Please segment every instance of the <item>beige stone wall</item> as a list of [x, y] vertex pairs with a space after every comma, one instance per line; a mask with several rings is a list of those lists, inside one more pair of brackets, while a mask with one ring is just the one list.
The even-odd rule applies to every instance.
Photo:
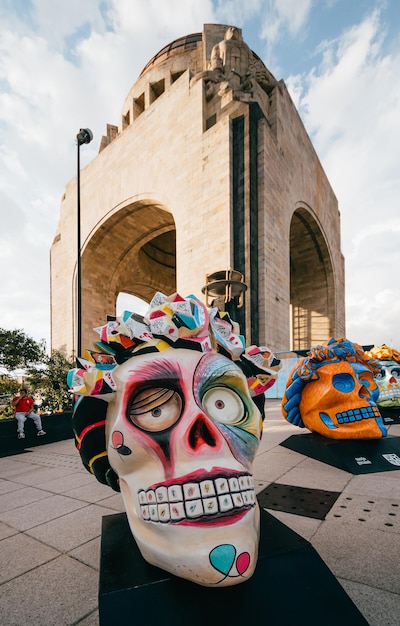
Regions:
[[[344, 333], [344, 273], [340, 245], [340, 220], [336, 199], [284, 85], [275, 85], [268, 93], [257, 84], [247, 93], [229, 85], [223, 94], [206, 99], [206, 80], [198, 73], [207, 70], [207, 55], [227, 27], [206, 25], [203, 32], [203, 43], [186, 53], [175, 55], [148, 69], [131, 89], [123, 105], [118, 131], [106, 137], [99, 155], [81, 171], [81, 190], [83, 347], [91, 347], [96, 338], [91, 328], [104, 324], [106, 313], [114, 314], [116, 295], [123, 290], [148, 299], [155, 290], [176, 289], [184, 295], [193, 293], [204, 300], [201, 290], [208, 273], [232, 266], [233, 253], [232, 192], [232, 119], [242, 115], [248, 121], [249, 104], [257, 102], [262, 113], [258, 126], [258, 225], [260, 340], [276, 350], [288, 349], [290, 344], [290, 237], [292, 216], [299, 207], [306, 209], [315, 221], [327, 248], [334, 278], [332, 297], [335, 309], [332, 324], [338, 334]], [[76, 210], [77, 188], [75, 179], [68, 183], [61, 203], [59, 223], [51, 252], [51, 347], [73, 352], [76, 341], [74, 306], [76, 259]], [[146, 244], [176, 231], [176, 272], [146, 259]], [[163, 78], [165, 90], [152, 102], [149, 93], [151, 83], [159, 85]], [[139, 115], [136, 101], [144, 93], [144, 108]], [[247, 160], [249, 139], [245, 138], [245, 151]]]

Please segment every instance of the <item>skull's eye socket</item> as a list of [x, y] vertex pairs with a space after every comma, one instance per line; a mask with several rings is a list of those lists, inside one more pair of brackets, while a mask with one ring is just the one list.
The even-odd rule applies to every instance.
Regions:
[[390, 375], [395, 377], [396, 379], [400, 380], [400, 369], [398, 368], [392, 368], [391, 372], [390, 370]]
[[171, 427], [179, 419], [182, 409], [182, 400], [180, 395], [177, 391], [166, 388], [152, 388], [141, 392], [133, 397], [128, 407], [127, 415], [130, 420], [141, 429], [152, 432], [157, 432], [165, 430]]
[[375, 373], [375, 379], [379, 381], [385, 379], [386, 375], [386, 371], [382, 368], [376, 375]]
[[355, 380], [350, 374], [344, 373], [342, 374], [335, 374], [332, 379], [333, 387], [338, 391], [345, 393], [350, 393], [355, 387]]
[[241, 421], [245, 416], [245, 407], [239, 395], [231, 389], [226, 387], [214, 387], [206, 392], [202, 399], [202, 404], [204, 409], [209, 416], [216, 421], [226, 424], [235, 424]]

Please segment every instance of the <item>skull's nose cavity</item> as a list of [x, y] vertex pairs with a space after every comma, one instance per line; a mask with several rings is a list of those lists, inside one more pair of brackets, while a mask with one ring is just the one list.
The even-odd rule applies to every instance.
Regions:
[[370, 398], [370, 394], [371, 395], [367, 387], [362, 385], [359, 391], [359, 397], [365, 399]]
[[217, 443], [213, 433], [206, 420], [203, 416], [198, 416], [192, 425], [189, 431], [188, 439], [189, 445], [193, 450], [199, 449], [202, 445], [206, 445], [210, 447], [215, 447]]

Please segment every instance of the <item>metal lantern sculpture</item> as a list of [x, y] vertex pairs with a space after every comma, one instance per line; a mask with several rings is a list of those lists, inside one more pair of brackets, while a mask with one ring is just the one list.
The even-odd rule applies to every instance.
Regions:
[[[221, 302], [221, 304], [226, 305], [237, 297], [238, 299], [237, 308], [242, 308], [244, 301], [244, 294], [247, 289], [247, 285], [245, 284], [243, 275], [239, 271], [230, 269], [215, 272], [211, 274], [206, 275], [206, 285], [202, 287], [202, 291], [206, 296], [206, 306], [212, 306], [214, 301]], [[224, 308], [222, 306], [218, 308]]]

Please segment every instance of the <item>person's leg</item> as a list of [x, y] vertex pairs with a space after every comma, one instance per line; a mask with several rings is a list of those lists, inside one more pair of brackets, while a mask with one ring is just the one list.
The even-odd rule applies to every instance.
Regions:
[[28, 416], [29, 417], [33, 420], [37, 429], [38, 433], [43, 434], [45, 434], [42, 428], [42, 425], [40, 416], [32, 411], [31, 411]]
[[24, 424], [26, 420], [26, 418], [25, 413], [21, 412], [17, 412], [15, 415], [17, 422], [17, 429], [18, 437], [22, 439], [25, 435], [24, 434]]

